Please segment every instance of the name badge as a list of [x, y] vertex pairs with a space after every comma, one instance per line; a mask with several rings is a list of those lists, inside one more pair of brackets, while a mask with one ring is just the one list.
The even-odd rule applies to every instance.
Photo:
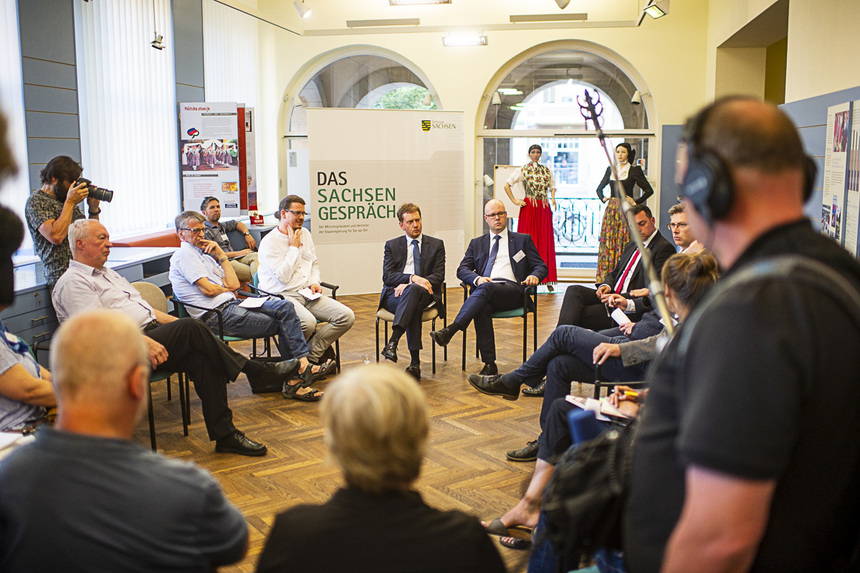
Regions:
[[513, 256], [513, 260], [518, 263], [519, 262], [526, 256], [522, 250], [520, 250]]
[[221, 234], [221, 240], [224, 241], [228, 241], [228, 236], [225, 234]]

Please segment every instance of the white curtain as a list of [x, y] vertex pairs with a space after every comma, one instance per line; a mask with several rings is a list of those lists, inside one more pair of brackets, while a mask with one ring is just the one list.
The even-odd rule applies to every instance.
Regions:
[[235, 9], [226, 6], [212, 0], [204, 0], [203, 7], [204, 64], [205, 97], [207, 102], [237, 102], [249, 107], [257, 107], [258, 95], [258, 22], [255, 18]]
[[[177, 110], [175, 103], [175, 82], [172, 17], [170, 0], [124, 0], [104, 2], [76, 2], [77, 54], [83, 174], [95, 184], [115, 191], [113, 202], [104, 206], [101, 219], [114, 238], [169, 228], [180, 208]], [[150, 45], [156, 31], [164, 37], [165, 50], [157, 50]]]
[[[0, 188], [0, 203], [18, 213], [23, 220], [25, 203], [30, 191], [29, 187], [27, 145], [23, 96], [23, 87], [17, 5], [17, 0], [0, 0], [0, 13], [3, 17], [0, 21], [0, 75], [0, 108], [7, 121], [7, 141], [12, 150], [15, 161], [18, 167], [18, 173], [15, 177], [5, 180]], [[31, 238], [25, 232], [25, 243], [20, 251], [32, 253]]]

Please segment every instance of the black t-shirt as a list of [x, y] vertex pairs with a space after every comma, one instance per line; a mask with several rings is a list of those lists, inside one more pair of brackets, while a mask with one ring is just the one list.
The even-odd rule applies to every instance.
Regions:
[[[678, 520], [685, 496], [685, 467], [695, 465], [746, 479], [773, 480], [777, 483], [766, 530], [753, 565], [753, 571], [824, 571], [832, 569], [834, 559], [844, 557], [860, 522], [860, 496], [856, 494], [860, 464], [860, 372], [860, 328], [851, 320], [843, 305], [814, 286], [766, 279], [712, 305], [704, 304], [686, 323], [694, 328], [685, 356], [679, 349], [680, 332], [655, 365], [635, 451], [631, 493], [625, 517], [625, 554], [630, 572], [659, 571], [667, 541]], [[814, 231], [806, 220], [771, 230], [754, 241], [726, 276], [763, 259], [784, 254], [802, 254], [825, 264], [846, 278], [860, 291], [860, 265], [839, 246]]]

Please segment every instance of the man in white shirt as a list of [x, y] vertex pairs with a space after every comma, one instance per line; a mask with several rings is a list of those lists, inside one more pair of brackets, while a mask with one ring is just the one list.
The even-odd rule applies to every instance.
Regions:
[[189, 374], [200, 400], [209, 438], [216, 442], [216, 452], [256, 456], [266, 455], [266, 447], [248, 438], [232, 424], [232, 413], [227, 404], [226, 382], [237, 378], [241, 372], [246, 373], [252, 389], [263, 391], [272, 388], [278, 389], [298, 370], [298, 360], [293, 359], [273, 364], [250, 360], [234, 351], [218, 338], [201, 322], [193, 318], [179, 319], [152, 308], [128, 281], [110, 268], [105, 267], [111, 248], [108, 230], [96, 220], [78, 220], [69, 227], [69, 240], [73, 258], [68, 269], [57, 282], [52, 297], [53, 304], [60, 322], [84, 311], [102, 308], [117, 310], [132, 319], [143, 331], [153, 369]]
[[[193, 211], [185, 211], [175, 218], [175, 224], [181, 247], [171, 256], [169, 276], [175, 297], [185, 304], [189, 315], [202, 320], [214, 333], [221, 327], [226, 335], [249, 338], [260, 338], [277, 335], [279, 353], [282, 358], [298, 358], [300, 362], [299, 374], [307, 384], [324, 377], [307, 370], [309, 349], [293, 306], [289, 301], [275, 298], [251, 299], [243, 303], [235, 296], [240, 284], [233, 266], [218, 243], [204, 239], [205, 219], [201, 214]], [[281, 388], [285, 397], [308, 401], [316, 401], [322, 394], [308, 388], [299, 388], [299, 378]]]
[[[278, 227], [261, 239], [258, 254], [260, 265], [258, 271], [259, 286], [262, 290], [282, 295], [293, 303], [302, 325], [303, 332], [310, 341], [311, 349], [308, 358], [312, 364], [319, 364], [329, 347], [352, 327], [356, 317], [350, 308], [322, 294], [319, 265], [310, 231], [302, 227], [306, 215], [304, 199], [296, 195], [287, 195], [280, 203], [276, 216], [279, 220]], [[317, 329], [317, 320], [324, 323]]]

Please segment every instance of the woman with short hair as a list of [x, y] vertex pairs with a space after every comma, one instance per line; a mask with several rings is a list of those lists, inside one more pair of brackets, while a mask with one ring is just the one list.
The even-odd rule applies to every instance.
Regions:
[[325, 433], [324, 438], [331, 457], [341, 469], [345, 483], [324, 505], [298, 505], [278, 515], [258, 565], [258, 573], [290, 571], [363, 572], [505, 572], [503, 562], [477, 519], [458, 511], [439, 511], [426, 505], [413, 485], [420, 473], [428, 436], [427, 406], [422, 391], [409, 376], [387, 365], [373, 365], [354, 369], [339, 377], [327, 391], [321, 411]]

